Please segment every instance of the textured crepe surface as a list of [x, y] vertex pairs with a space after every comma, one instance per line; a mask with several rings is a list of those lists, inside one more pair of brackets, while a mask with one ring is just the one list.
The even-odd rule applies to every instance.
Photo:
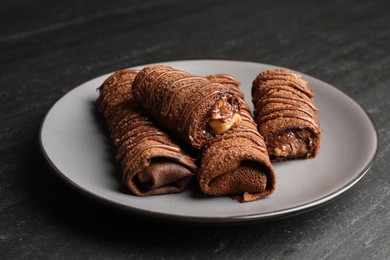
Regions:
[[170, 136], [163, 131], [142, 112], [134, 102], [131, 90], [131, 86], [134, 79], [138, 72], [130, 70], [121, 70], [110, 76], [102, 85], [99, 89], [100, 94], [96, 102], [98, 109], [104, 116], [108, 125], [108, 129], [117, 148], [117, 152], [116, 159], [121, 163], [124, 182], [132, 193], [139, 196], [154, 195], [181, 192], [187, 187], [196, 169], [196, 166], [193, 159], [188, 156], [175, 142]]
[[136, 102], [147, 110], [151, 116], [169, 131], [176, 134], [195, 148], [200, 149], [210, 141], [214, 136], [207, 128], [207, 123], [210, 118], [209, 111], [217, 99], [224, 98], [231, 98], [232, 103], [237, 102], [236, 94], [228, 88], [216, 81], [212, 81], [205, 77], [198, 76], [163, 65], [155, 65], [146, 67], [140, 71], [133, 83], [134, 94]]
[[239, 89], [239, 82], [235, 80], [232, 76], [221, 74], [208, 76], [211, 80], [215, 80], [228, 87], [240, 97], [240, 102], [242, 102], [241, 111], [242, 122], [222, 135], [218, 136], [202, 151], [200, 168], [197, 176], [200, 188], [204, 193], [217, 196], [220, 195], [229, 195], [241, 202], [245, 202], [257, 200], [266, 197], [274, 192], [276, 184], [276, 176], [268, 155], [263, 137], [258, 132], [257, 127], [253, 120], [248, 104], [244, 100], [244, 95]]
[[[314, 94], [308, 83], [297, 74], [285, 69], [272, 69], [260, 73], [253, 82], [252, 91], [252, 99], [254, 106], [254, 112], [255, 120], [258, 125], [259, 132], [263, 135], [268, 146], [276, 138], [281, 135], [291, 132], [304, 139], [308, 148], [308, 152], [299, 158], [310, 158], [315, 157], [319, 150], [320, 144], [321, 131], [318, 116], [318, 111], [314, 104], [313, 98]], [[282, 156], [271, 157], [273, 160], [278, 161], [298, 158]]]

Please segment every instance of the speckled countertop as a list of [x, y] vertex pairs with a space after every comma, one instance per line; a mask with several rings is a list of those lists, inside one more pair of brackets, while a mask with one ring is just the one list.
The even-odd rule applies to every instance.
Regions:
[[[150, 1], [51, 1], [3, 0], [0, 9], [0, 245], [0, 259], [181, 259], [390, 259], [390, 177], [389, 173], [390, 139], [390, 2], [382, 1], [245, 1], [180, 1], [176, 0]], [[233, 226], [199, 226], [167, 224], [138, 218], [124, 212], [99, 204], [73, 190], [55, 175], [42, 156], [38, 144], [39, 127], [44, 115], [53, 103], [74, 87], [88, 80], [121, 68], [154, 62], [186, 59], [220, 59], [254, 61], [291, 68], [330, 83], [357, 101], [369, 114], [378, 130], [379, 148], [374, 164], [364, 177], [355, 186], [333, 201], [312, 211], [292, 217], [261, 223]]]

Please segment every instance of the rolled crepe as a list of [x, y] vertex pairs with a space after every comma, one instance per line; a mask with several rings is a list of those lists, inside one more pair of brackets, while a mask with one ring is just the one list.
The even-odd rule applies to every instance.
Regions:
[[[201, 153], [200, 167], [197, 176], [200, 189], [203, 193], [216, 196], [229, 195], [233, 198], [241, 202], [247, 202], [257, 200], [265, 197], [269, 195], [275, 190], [276, 180], [276, 176], [268, 155], [263, 137], [259, 133], [251, 115], [249, 107], [245, 101], [241, 100], [242, 105], [240, 114], [243, 121], [238, 125], [233, 127], [228, 131], [212, 140], [211, 143], [204, 148]], [[207, 76], [210, 80], [219, 82], [229, 88], [243, 99], [244, 95], [239, 89], [239, 82], [235, 80], [232, 76], [224, 74], [213, 75]]]
[[217, 135], [224, 133], [231, 127], [241, 121], [239, 113], [240, 105], [238, 98], [235, 93], [220, 83], [211, 81], [205, 77], [196, 76], [189, 73], [172, 68], [168, 66], [158, 65], [154, 65], [145, 68], [139, 72], [134, 81], [133, 86], [134, 97], [137, 103], [148, 111], [151, 116], [165, 128], [168, 132], [176, 134], [186, 141], [196, 149], [200, 149], [208, 143]]
[[260, 134], [264, 136], [268, 151], [272, 161], [281, 161], [295, 159], [314, 158], [317, 154], [320, 147], [320, 143], [321, 131], [317, 113], [318, 111], [314, 104], [313, 99], [314, 94], [308, 83], [301, 78], [301, 76], [286, 69], [271, 69], [259, 74], [253, 82], [252, 91], [252, 99], [254, 106], [254, 115]]
[[107, 122], [109, 131], [112, 139], [117, 148], [117, 153], [116, 158], [121, 164], [124, 182], [132, 194], [139, 196], [156, 195], [181, 192], [186, 188], [197, 168], [193, 160], [172, 138], [153, 123], [138, 107], [134, 102], [131, 90], [131, 85], [138, 72], [131, 70], [122, 70], [113, 74], [103, 83], [99, 89], [100, 94], [96, 102], [98, 109], [104, 116]]

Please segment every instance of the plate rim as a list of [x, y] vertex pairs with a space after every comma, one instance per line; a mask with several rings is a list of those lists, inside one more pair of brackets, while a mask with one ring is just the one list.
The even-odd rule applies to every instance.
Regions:
[[325, 205], [338, 198], [362, 179], [372, 166], [376, 158], [379, 148], [379, 140], [378, 131], [373, 119], [360, 103], [336, 87], [322, 80], [304, 73], [288, 68], [281, 66], [264, 63], [250, 61], [236, 60], [210, 59], [189, 59], [185, 60], [173, 60], [150, 63], [128, 67], [130, 69], [147, 66], [155, 64], [183, 63], [190, 62], [194, 63], [201, 62], [216, 62], [239, 63], [257, 65], [263, 65], [269, 67], [273, 67], [284, 68], [298, 73], [304, 76], [307, 76], [320, 82], [337, 91], [338, 95], [342, 95], [350, 101], [354, 103], [368, 119], [374, 131], [375, 146], [375, 150], [370, 159], [363, 169], [350, 181], [335, 191], [313, 201], [290, 207], [263, 213], [256, 213], [234, 216], [217, 216], [213, 217], [203, 216], [190, 216], [173, 214], [147, 210], [128, 205], [124, 205], [118, 202], [92, 192], [86, 189], [63, 174], [51, 160], [44, 147], [42, 133], [47, 116], [58, 103], [69, 94], [86, 84], [101, 77], [107, 76], [115, 72], [115, 71], [98, 76], [84, 82], [71, 89], [64, 94], [51, 105], [42, 118], [39, 129], [39, 142], [40, 151], [46, 162], [61, 180], [74, 190], [83, 195], [106, 206], [134, 214], [139, 217], [146, 217], [152, 220], [159, 220], [172, 223], [201, 224], [237, 224], [259, 222], [274, 220], [298, 215], [315, 209]]

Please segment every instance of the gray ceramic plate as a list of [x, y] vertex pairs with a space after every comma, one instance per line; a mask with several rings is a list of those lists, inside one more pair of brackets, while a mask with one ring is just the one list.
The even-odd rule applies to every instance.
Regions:
[[[350, 188], [362, 178], [372, 164], [377, 148], [377, 135], [374, 125], [363, 109], [352, 99], [334, 87], [310, 76], [302, 75], [311, 85], [315, 93], [315, 102], [320, 111], [319, 117], [323, 134], [320, 151], [316, 159], [278, 163], [274, 164], [278, 178], [277, 190], [272, 195], [262, 200], [248, 203], [239, 203], [227, 197], [208, 197], [201, 194], [193, 187], [179, 194], [145, 197], [138, 197], [128, 194], [121, 182], [121, 173], [115, 162], [111, 141], [96, 111], [94, 103], [98, 95], [96, 90], [109, 75], [103, 75], [79, 86], [68, 93], [52, 106], [42, 123], [40, 135], [41, 147], [46, 158], [62, 179], [69, 183], [76, 189], [97, 200], [128, 211], [132, 213], [161, 219], [184, 222], [221, 223], [246, 222], [288, 216], [306, 211], [322, 204], [338, 196]], [[189, 60], [163, 63], [199, 75], [206, 75], [214, 73], [225, 73], [233, 75], [242, 83], [242, 89], [250, 105], [250, 93], [251, 81], [261, 72], [274, 66], [250, 62], [211, 60]]]

